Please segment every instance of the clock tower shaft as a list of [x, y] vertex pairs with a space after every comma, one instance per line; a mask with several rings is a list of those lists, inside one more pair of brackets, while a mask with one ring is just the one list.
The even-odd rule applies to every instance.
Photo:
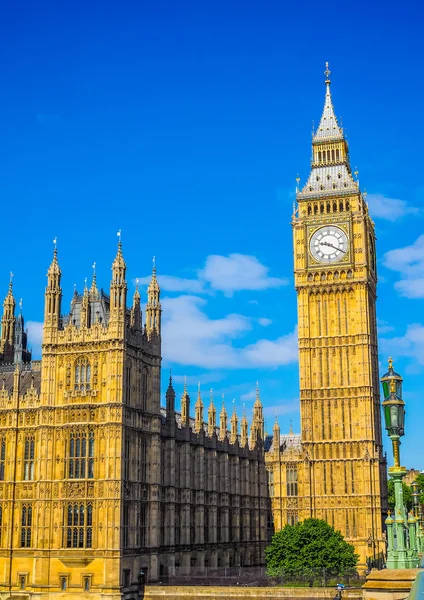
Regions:
[[376, 315], [376, 287], [375, 232], [365, 199], [351, 171], [347, 141], [335, 115], [330, 90], [329, 70], [327, 66], [325, 104], [320, 124], [313, 137], [311, 171], [306, 185], [297, 192], [297, 207], [293, 219], [295, 281], [298, 303], [301, 426], [302, 449], [304, 454], [303, 501], [303, 519], [309, 516], [324, 519], [342, 532], [347, 540], [354, 543], [362, 565], [369, 558], [377, 560], [383, 553], [382, 516], [386, 509], [386, 466], [383, 458], [379, 392]]

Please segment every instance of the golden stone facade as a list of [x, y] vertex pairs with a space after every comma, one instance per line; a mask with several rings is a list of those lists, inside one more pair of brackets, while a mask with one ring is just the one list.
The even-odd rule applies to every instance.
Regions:
[[301, 435], [281, 436], [276, 424], [273, 445], [266, 457], [269, 472], [275, 529], [309, 517], [322, 518], [342, 532], [346, 539], [355, 545], [362, 566], [370, 559], [380, 559], [385, 546], [382, 531], [382, 515], [386, 510], [386, 464], [383, 456], [379, 391], [376, 314], [376, 266], [374, 225], [370, 217], [365, 198], [351, 172], [347, 142], [334, 114], [327, 68], [326, 93], [324, 109], [319, 127], [313, 136], [311, 173], [305, 186], [297, 192], [297, 206], [292, 218], [295, 277], [298, 305]]
[[237, 414], [232, 414], [229, 431], [225, 407], [220, 411], [218, 428], [214, 403], [211, 396], [206, 424], [203, 419], [203, 403], [199, 388], [194, 419], [190, 418], [190, 398], [185, 385], [181, 413], [175, 411], [175, 395], [171, 380], [166, 395], [166, 409], [160, 407], [161, 337], [160, 291], [154, 268], [143, 325], [138, 288], [134, 295], [131, 309], [127, 308], [126, 268], [120, 242], [113, 265], [109, 296], [97, 288], [95, 273], [91, 287], [80, 294], [74, 292], [69, 315], [61, 315], [61, 274], [55, 249], [46, 287], [42, 361], [31, 361], [25, 342], [15, 349], [14, 338], [24, 317], [14, 315], [15, 305], [11, 284], [4, 304], [2, 357], [12, 357], [20, 347], [20, 360], [12, 368], [2, 360], [0, 395], [0, 597], [55, 599], [72, 592], [79, 597], [122, 599], [136, 598], [142, 577], [151, 582], [168, 575], [212, 568], [263, 564], [270, 517], [264, 456], [262, 406], [258, 396], [250, 438], [245, 415], [239, 433]]

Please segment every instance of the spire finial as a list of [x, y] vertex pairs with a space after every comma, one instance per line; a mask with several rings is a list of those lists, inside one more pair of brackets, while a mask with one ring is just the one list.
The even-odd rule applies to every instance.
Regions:
[[118, 246], [120, 249], [121, 245], [121, 230], [120, 228], [117, 232], [118, 242]]
[[93, 272], [93, 280], [95, 280], [96, 276], [96, 262], [94, 262], [92, 266]]
[[289, 434], [293, 434], [292, 425], [292, 419], [290, 419], [290, 423]]
[[225, 395], [223, 392], [222, 397], [222, 408], [224, 408], [225, 404]]
[[170, 367], [169, 372], [169, 385], [172, 386], [172, 370]]
[[392, 357], [389, 357], [388, 361], [389, 369], [393, 369], [393, 362]]
[[324, 72], [324, 73], [326, 77], [325, 83], [328, 84], [326, 85], [330, 84], [330, 80], [329, 77], [331, 73], [331, 71], [329, 69], [329, 64], [327, 60], [326, 64], [326, 68]]
[[187, 377], [185, 374], [184, 379], [184, 392], [187, 393]]
[[210, 403], [213, 404], [213, 388], [211, 388], [210, 391]]
[[19, 301], [19, 306], [20, 314], [22, 314], [23, 299], [21, 297]]
[[152, 261], [153, 264], [152, 269], [152, 273], [155, 274], [156, 274], [156, 258], [154, 255]]
[[198, 399], [201, 399], [201, 385], [199, 380], [198, 385]]

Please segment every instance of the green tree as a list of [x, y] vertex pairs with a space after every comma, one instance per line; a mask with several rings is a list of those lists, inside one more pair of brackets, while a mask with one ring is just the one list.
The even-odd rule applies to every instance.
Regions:
[[[403, 501], [406, 508], [408, 512], [412, 509], [413, 502], [412, 495], [412, 489], [406, 484], [402, 481], [403, 495]], [[393, 513], [395, 507], [394, 483], [393, 479], [389, 479], [388, 484], [388, 504], [389, 508]]]
[[420, 504], [424, 504], [424, 474], [422, 473], [420, 473], [416, 478], [415, 480], [418, 484], [418, 488], [420, 493]]
[[310, 518], [295, 525], [287, 525], [281, 530], [275, 533], [270, 544], [265, 551], [266, 556], [267, 574], [272, 577], [284, 576], [290, 578], [305, 575], [311, 580], [316, 576], [320, 576], [325, 568], [327, 575], [345, 575], [354, 573], [358, 558], [354, 551], [354, 547], [345, 541], [342, 534], [323, 520]]

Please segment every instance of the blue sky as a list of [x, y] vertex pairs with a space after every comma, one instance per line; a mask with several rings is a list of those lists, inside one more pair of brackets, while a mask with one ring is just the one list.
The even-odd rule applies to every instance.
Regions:
[[404, 377], [408, 430], [402, 446], [402, 462], [409, 467], [424, 468], [420, 440], [422, 420], [420, 386], [424, 373], [424, 266], [422, 154], [423, 150], [421, 4], [325, 2], [161, 2], [18, 2], [4, 7], [0, 27], [0, 188], [3, 210], [3, 257], [0, 274], [5, 295], [11, 269], [16, 297], [22, 297], [34, 349], [42, 320], [46, 270], [51, 258], [53, 236], [57, 236], [66, 311], [75, 284], [81, 290], [95, 260], [99, 284], [108, 288], [118, 229], [122, 229], [131, 295], [135, 278], [148, 276], [154, 254], [163, 291], [164, 343], [164, 382], [171, 365], [179, 395], [186, 374], [193, 397], [200, 379], [206, 404], [211, 386], [217, 403], [224, 392], [228, 411], [233, 399], [251, 413], [255, 384], [259, 380], [269, 429], [277, 412], [282, 431], [299, 424], [296, 332], [296, 298], [293, 286], [292, 246], [290, 220], [297, 172], [303, 183], [308, 175], [312, 121], [319, 122], [324, 100], [324, 64], [330, 61], [334, 107], [348, 134], [352, 166], [358, 167], [361, 187], [366, 189], [378, 236], [380, 355], [383, 369], [390, 354]]

